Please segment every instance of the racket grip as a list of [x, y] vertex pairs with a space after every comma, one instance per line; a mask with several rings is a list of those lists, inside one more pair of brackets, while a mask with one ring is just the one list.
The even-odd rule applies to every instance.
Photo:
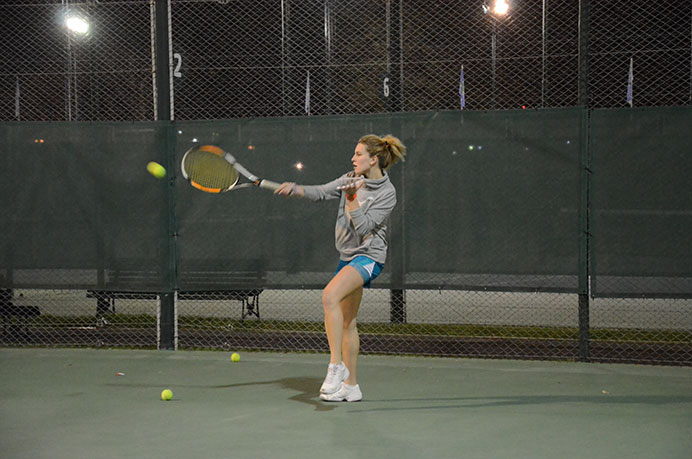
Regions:
[[366, 180], [362, 178], [350, 184], [346, 185], [342, 185], [337, 187], [337, 190], [341, 191], [353, 185], [357, 186], [361, 184], [361, 183], [365, 181]]
[[268, 189], [273, 191], [277, 190], [280, 186], [280, 184], [269, 180], [263, 179], [261, 179], [258, 185], [261, 188]]

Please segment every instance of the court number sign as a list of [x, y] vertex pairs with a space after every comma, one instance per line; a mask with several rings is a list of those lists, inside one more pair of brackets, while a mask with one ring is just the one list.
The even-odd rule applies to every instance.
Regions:
[[181, 68], [182, 66], [182, 57], [180, 53], [174, 53], [173, 56], [174, 61], [174, 65], [173, 76], [177, 78], [181, 78], [182, 76]]
[[390, 73], [386, 73], [381, 77], [380, 84], [380, 91], [379, 91], [381, 100], [383, 103], [385, 110], [390, 111], [393, 105], [394, 101], [393, 101], [395, 94], [395, 87], [392, 86], [392, 77]]

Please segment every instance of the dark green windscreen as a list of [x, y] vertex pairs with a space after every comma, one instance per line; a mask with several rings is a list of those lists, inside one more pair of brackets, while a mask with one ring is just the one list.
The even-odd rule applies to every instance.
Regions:
[[596, 296], [627, 295], [692, 295], [692, 144], [691, 139], [692, 111], [685, 107], [647, 108], [629, 110], [597, 110], [592, 115], [593, 190], [592, 195], [592, 261], [594, 278], [593, 291]]
[[[234, 153], [252, 172], [277, 181], [296, 181], [303, 184], [320, 184], [337, 177], [351, 168], [350, 160], [359, 136], [370, 133], [399, 135], [410, 150], [406, 162], [394, 165], [389, 172], [398, 192], [398, 204], [390, 225], [391, 246], [389, 266], [375, 284], [379, 286], [452, 287], [504, 286], [574, 291], [577, 287], [579, 238], [579, 109], [548, 112], [471, 113], [462, 115], [457, 112], [308, 119], [266, 119], [203, 123], [176, 123], [179, 130], [178, 158], [190, 146], [191, 137], [199, 142], [217, 144]], [[334, 224], [338, 201], [318, 203], [278, 198], [263, 190], [244, 190], [219, 196], [202, 194], [181, 182], [177, 188], [178, 251], [180, 288], [195, 287], [184, 282], [185, 273], [212, 261], [224, 270], [232, 270], [238, 260], [256, 260], [268, 274], [268, 284], [280, 286], [321, 286], [328, 281], [339, 257], [334, 247]]]
[[[338, 201], [313, 202], [299, 199], [276, 197], [268, 190], [244, 189], [220, 195], [209, 195], [193, 189], [179, 176], [176, 193], [178, 232], [179, 287], [196, 288], [185, 279], [201, 265], [210, 265], [233, 272], [243, 266], [257, 266], [266, 273], [266, 285], [282, 287], [322, 287], [328, 282], [339, 260], [334, 243], [334, 230]], [[199, 142], [216, 144], [233, 153], [246, 168], [257, 175], [275, 181], [293, 181], [303, 184], [323, 184], [351, 170], [351, 158], [358, 139], [368, 132], [391, 132], [392, 116], [369, 116], [364, 117], [236, 120], [213, 122], [189, 122], [177, 123], [179, 139], [177, 157], [181, 157], [194, 137]], [[402, 170], [395, 167], [393, 174], [401, 174]], [[295, 167], [299, 162], [303, 165], [302, 169]]]
[[404, 207], [406, 284], [434, 287], [438, 285], [465, 287], [512, 287], [575, 291], [577, 287], [579, 236], [579, 207], [580, 109], [542, 112], [477, 112], [465, 114], [450, 112], [429, 115], [404, 121], [401, 131], [410, 135], [411, 158], [406, 164]]
[[165, 181], [158, 181], [147, 173], [146, 165], [149, 160], [163, 161], [167, 125], [154, 123], [2, 123], [0, 127], [3, 144], [2, 154], [4, 166], [0, 174], [0, 193], [2, 245], [0, 252], [1, 281], [15, 287], [90, 287], [112, 283], [116, 270], [135, 269], [148, 272], [150, 284], [160, 284], [162, 267], [160, 261], [165, 204]]
[[[456, 288], [579, 292], [578, 278], [587, 270], [581, 261], [585, 184], [581, 166], [589, 154], [592, 160], [590, 231], [591, 280], [595, 295], [626, 293], [690, 295], [692, 207], [690, 137], [691, 120], [689, 108], [591, 111], [591, 142], [584, 146], [586, 111], [579, 109], [494, 112], [453, 112], [159, 123], [0, 123], [5, 167], [0, 172], [0, 232], [0, 287], [87, 288], [160, 291], [176, 287], [181, 290], [221, 290], [241, 287], [318, 288], [328, 282], [339, 259], [333, 239], [338, 200], [316, 203], [293, 198], [281, 198], [264, 189], [244, 189], [214, 196], [192, 188], [180, 175], [179, 163], [185, 150], [196, 144], [211, 143], [230, 151], [251, 171], [270, 180], [322, 184], [352, 169], [350, 160], [358, 138], [367, 133], [392, 134], [400, 137], [410, 150], [405, 163], [394, 164], [389, 174], [398, 192], [398, 203], [391, 217], [389, 260], [375, 286], [385, 288]], [[169, 176], [159, 181], [145, 171], [149, 160], [169, 165]]]

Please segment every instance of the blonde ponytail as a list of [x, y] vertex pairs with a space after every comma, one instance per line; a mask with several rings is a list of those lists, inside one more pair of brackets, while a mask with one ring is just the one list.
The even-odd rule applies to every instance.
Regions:
[[406, 153], [406, 148], [400, 140], [390, 134], [380, 137], [373, 134], [369, 134], [360, 138], [358, 143], [362, 143], [366, 145], [368, 153], [372, 156], [377, 156], [379, 165], [382, 170], [386, 170], [398, 161], [404, 161], [404, 157]]

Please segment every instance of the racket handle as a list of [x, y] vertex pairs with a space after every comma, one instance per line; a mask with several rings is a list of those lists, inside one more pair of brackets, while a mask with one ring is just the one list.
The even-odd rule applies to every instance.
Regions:
[[361, 179], [358, 180], [348, 185], [342, 185], [337, 187], [337, 190], [341, 191], [353, 185], [357, 186], [364, 182], [366, 180], [361, 178]]
[[274, 191], [280, 187], [280, 184], [275, 182], [264, 179], [261, 179], [258, 185], [261, 189], [262, 188], [268, 189]]

